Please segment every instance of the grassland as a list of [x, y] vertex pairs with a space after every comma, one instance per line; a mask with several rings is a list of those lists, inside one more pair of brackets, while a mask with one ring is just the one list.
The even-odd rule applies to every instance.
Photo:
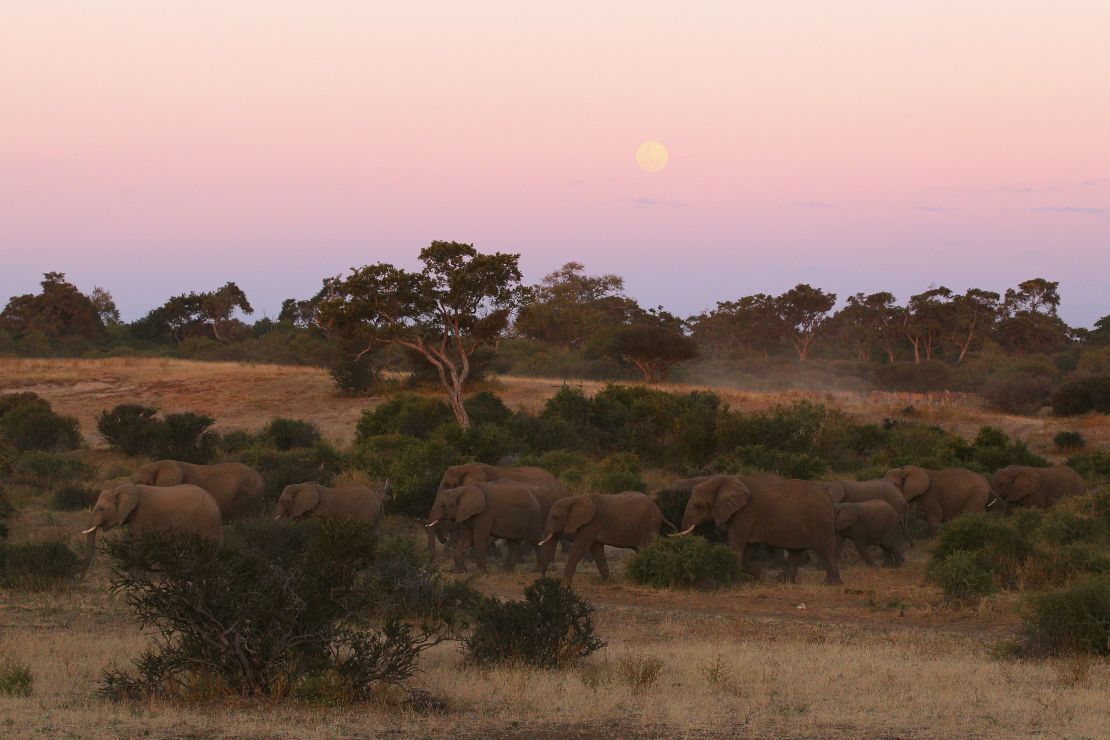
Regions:
[[[414, 683], [446, 701], [445, 711], [425, 714], [398, 706], [398, 697], [385, 692], [375, 704], [356, 708], [286, 705], [119, 705], [100, 700], [94, 692], [101, 670], [137, 655], [145, 639], [120, 599], [109, 594], [105, 563], [98, 561], [86, 582], [66, 591], [31, 594], [0, 591], [0, 653], [30, 665], [36, 682], [30, 698], [0, 697], [0, 726], [12, 737], [363, 737], [399, 734], [432, 737], [752, 736], [757, 737], [1103, 737], [1110, 727], [1110, 663], [1084, 658], [1024, 662], [994, 657], [994, 646], [1017, 633], [1013, 595], [995, 595], [973, 609], [945, 606], [937, 589], [924, 583], [925, 547], [917, 546], [902, 570], [871, 570], [850, 558], [843, 568], [844, 587], [822, 587], [820, 571], [805, 568], [796, 587], [767, 582], [710, 593], [650, 590], [624, 581], [618, 553], [612, 582], [603, 585], [588, 564], [580, 568], [576, 586], [597, 608], [598, 631], [609, 644], [579, 670], [545, 673], [522, 669], [468, 669], [454, 646], [442, 645], [427, 656]], [[168, 410], [211, 413], [223, 429], [256, 429], [276, 415], [313, 419], [333, 441], [349, 442], [357, 415], [379, 400], [335, 397], [327, 374], [315, 369], [149, 360], [118, 359], [97, 361], [0, 361], [0, 392], [31, 389], [49, 399], [60, 412], [78, 416], [88, 443], [96, 447], [95, 415], [118, 402], [141, 402]], [[1110, 446], [1110, 429], [1103, 418], [1051, 419], [998, 416], [971, 399], [799, 394], [835, 403], [861, 418], [880, 419], [913, 402], [923, 418], [967, 435], [985, 423], [998, 426], [1051, 456], [1051, 436], [1061, 429], [1078, 429], [1096, 449]], [[29, 500], [12, 530], [13, 539], [76, 537], [87, 515], [54, 511]], [[511, 406], [537, 407], [562, 381], [504, 378], [496, 389]], [[481, 575], [473, 584], [487, 593], [516, 598], [535, 575], [529, 565], [513, 574]], [[759, 408], [784, 400], [785, 395], [726, 392], [720, 392], [734, 408]], [[631, 680], [626, 668], [649, 656], [663, 661], [657, 677], [648, 684]], [[106, 468], [120, 464], [110, 453], [92, 450], [81, 453]], [[419, 535], [413, 522], [390, 516], [386, 529]]]

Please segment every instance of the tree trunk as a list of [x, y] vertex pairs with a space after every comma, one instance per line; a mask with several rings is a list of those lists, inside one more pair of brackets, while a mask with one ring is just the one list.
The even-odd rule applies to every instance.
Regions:
[[470, 424], [469, 417], [463, 402], [463, 391], [461, 385], [452, 383], [447, 389], [449, 401], [457, 422], [461, 428], [465, 429], [469, 428]]

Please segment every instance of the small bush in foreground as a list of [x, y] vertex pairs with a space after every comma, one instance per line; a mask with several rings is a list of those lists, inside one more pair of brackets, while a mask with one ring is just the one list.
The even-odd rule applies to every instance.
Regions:
[[54, 490], [51, 501], [53, 508], [65, 511], [76, 511], [90, 508], [96, 501], [99, 494], [97, 490], [91, 487], [77, 484], [66, 484]]
[[1076, 653], [1110, 654], [1110, 575], [1090, 576], [1062, 589], [1027, 595], [1022, 606], [1022, 617], [1026, 624], [1026, 648], [1029, 652], [1045, 654]]
[[659, 588], [717, 588], [731, 584], [740, 578], [740, 565], [737, 557], [727, 546], [711, 543], [698, 536], [659, 537], [646, 548], [638, 552], [629, 560], [625, 575], [634, 582]]
[[77, 554], [65, 544], [59, 541], [51, 542], [35, 542], [15, 544], [7, 543], [0, 546], [0, 585], [17, 590], [33, 591], [54, 588], [74, 580], [80, 572], [81, 562]]
[[6, 438], [15, 449], [22, 451], [58, 452], [75, 449], [81, 444], [78, 419], [56, 414], [49, 403], [32, 392], [0, 396], [0, 438]]
[[473, 631], [462, 641], [469, 661], [479, 665], [521, 664], [539, 668], [552, 669], [573, 665], [605, 645], [595, 634], [593, 622], [593, 607], [570, 588], [552, 579], [544, 578], [536, 581], [524, 591], [524, 601], [499, 601], [493, 598], [486, 598], [476, 606], [473, 616]]
[[[1024, 533], [1005, 519], [984, 513], [962, 516], [947, 524], [942, 531], [938, 543], [931, 556], [931, 564], [939, 564], [958, 553], [963, 552], [976, 555], [977, 562], [994, 574], [996, 585], [1003, 588], [1014, 588], [1017, 584], [1023, 563], [1038, 552], [1030, 533]], [[957, 565], [952, 565], [954, 575], [970, 568], [970, 561], [962, 561]]]
[[654, 685], [661, 674], [665, 665], [663, 660], [653, 656], [637, 654], [622, 657], [617, 664], [617, 670], [622, 682], [634, 691], [641, 691]]
[[995, 591], [994, 574], [981, 553], [960, 550], [950, 554], [944, 558], [930, 563], [927, 570], [928, 579], [941, 588], [947, 600], [957, 603], [969, 602]]
[[0, 660], [0, 696], [21, 697], [27, 697], [31, 695], [33, 687], [33, 677], [29, 667], [16, 661], [8, 656]]
[[279, 450], [289, 450], [295, 448], [310, 448], [322, 439], [319, 429], [312, 422], [296, 419], [278, 417], [270, 421], [263, 429], [259, 436], [261, 441]]

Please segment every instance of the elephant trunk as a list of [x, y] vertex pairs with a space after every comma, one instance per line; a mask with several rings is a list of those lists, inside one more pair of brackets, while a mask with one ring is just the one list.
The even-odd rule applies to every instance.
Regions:
[[542, 539], [536, 545], [541, 547], [549, 543], [554, 537], [554, 533], [549, 533]]
[[97, 531], [100, 525], [94, 525], [88, 529], [81, 532], [86, 535], [86, 556], [82, 571], [82, 578], [84, 578], [94, 559], [97, 535]]

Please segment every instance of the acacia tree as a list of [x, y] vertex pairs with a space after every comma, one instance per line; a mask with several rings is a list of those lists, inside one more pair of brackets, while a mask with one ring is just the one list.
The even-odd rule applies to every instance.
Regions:
[[903, 318], [902, 326], [905, 337], [913, 349], [915, 363], [921, 364], [923, 354], [926, 361], [931, 361], [936, 347], [940, 345], [943, 337], [950, 333], [952, 324], [952, 291], [946, 287], [941, 286], [910, 297]]
[[955, 363], [962, 363], [975, 341], [988, 333], [997, 321], [1000, 297], [998, 293], [973, 288], [968, 290], [962, 295], [952, 297], [952, 341], [958, 352]]
[[682, 331], [682, 322], [670, 313], [659, 308], [643, 313], [635, 323], [622, 327], [613, 334], [610, 347], [611, 352], [638, 368], [648, 383], [665, 382], [674, 364], [697, 357], [697, 344]]
[[418, 254], [425, 267], [416, 273], [383, 262], [354, 269], [348, 277], [328, 280], [319, 307], [321, 323], [347, 333], [365, 332], [367, 342], [363, 354], [380, 344], [396, 344], [414, 351], [434, 367], [459, 425], [465, 429], [471, 423], [462, 401], [472, 355], [480, 346], [495, 346], [507, 327], [511, 312], [521, 299], [519, 254], [481, 254], [470, 244], [435, 240]]
[[1021, 282], [1016, 289], [1008, 289], [1001, 305], [1002, 318], [998, 326], [997, 336], [1002, 347], [1017, 354], [1032, 352], [1052, 353], [1062, 350], [1071, 339], [1071, 330], [1057, 315], [1060, 298], [1058, 291], [1059, 283], [1041, 278], [1035, 278]]
[[725, 357], [735, 355], [752, 356], [759, 353], [765, 356], [781, 337], [780, 321], [773, 297], [765, 293], [742, 297], [734, 301], [718, 302], [714, 309], [689, 319], [693, 338], [700, 344], [706, 347], [717, 357]]
[[858, 359], [865, 361], [870, 360], [872, 349], [876, 343], [881, 347], [890, 363], [895, 362], [894, 341], [900, 336], [901, 310], [896, 304], [894, 295], [888, 292], [878, 292], [868, 295], [858, 293], [849, 297], [844, 308], [830, 319], [838, 325], [838, 336], [844, 340], [854, 348]]
[[580, 263], [571, 261], [565, 264], [558, 270], [545, 276], [540, 284], [532, 287], [529, 301], [521, 306], [514, 323], [516, 331], [522, 336], [567, 349], [580, 347], [591, 337], [606, 327], [628, 323], [640, 309], [635, 302], [623, 294], [624, 279], [614, 273], [595, 276], [585, 275], [585, 267]]
[[0, 326], [18, 336], [38, 332], [51, 338], [79, 335], [93, 338], [102, 334], [104, 326], [98, 307], [93, 301], [65, 279], [65, 274], [60, 272], [44, 273], [39, 294], [28, 294], [12, 297], [0, 314]]
[[774, 300], [778, 310], [784, 337], [793, 345], [799, 356], [799, 361], [808, 360], [812, 342], [828, 318], [828, 314], [836, 302], [836, 294], [828, 293], [807, 284], [799, 284]]
[[207, 292], [192, 292], [171, 297], [160, 307], [153, 310], [137, 323], [140, 332], [161, 335], [168, 333], [175, 341], [181, 341], [189, 336], [210, 332], [217, 341], [228, 345], [232, 340], [232, 329], [242, 324], [233, 316], [236, 309], [247, 315], [253, 314], [253, 309], [241, 288], [235, 283], [230, 281], [219, 289]]

